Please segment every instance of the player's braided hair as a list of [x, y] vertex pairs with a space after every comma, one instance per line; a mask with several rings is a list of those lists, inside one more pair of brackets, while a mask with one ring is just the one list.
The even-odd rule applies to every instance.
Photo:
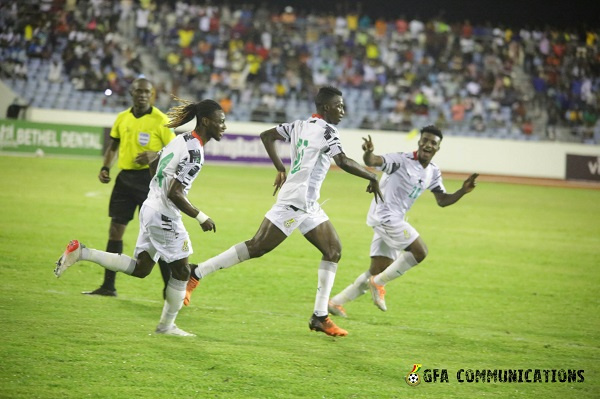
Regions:
[[172, 98], [180, 103], [180, 105], [171, 108], [167, 114], [171, 122], [164, 126], [171, 128], [175, 128], [183, 125], [189, 122], [195, 118], [197, 119], [197, 124], [199, 124], [202, 117], [210, 117], [214, 112], [222, 109], [219, 103], [210, 99], [206, 99], [196, 103], [179, 98], [173, 95]]
[[440, 129], [433, 125], [429, 125], [424, 127], [423, 127], [420, 132], [421, 134], [426, 133], [430, 133], [439, 137], [441, 141], [442, 138], [443, 140], [443, 135]]

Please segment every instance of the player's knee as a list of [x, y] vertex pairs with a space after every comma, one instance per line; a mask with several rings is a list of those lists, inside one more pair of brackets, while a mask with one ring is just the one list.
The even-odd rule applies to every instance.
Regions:
[[420, 263], [427, 257], [428, 253], [428, 248], [425, 246], [417, 248], [416, 248], [412, 251], [411, 252], [418, 264], [419, 263]]
[[324, 251], [323, 256], [324, 260], [326, 260], [332, 262], [337, 263], [340, 261], [342, 253], [341, 248], [341, 246], [331, 246]]
[[248, 253], [251, 259], [252, 258], [257, 258], [261, 257], [267, 253], [271, 251], [271, 249], [265, 247], [259, 243], [255, 242], [255, 240], [250, 240], [245, 242], [248, 249]]
[[138, 264], [134, 270], [132, 274], [132, 276], [140, 278], [144, 278], [148, 276], [153, 268], [148, 268], [147, 266]]
[[178, 268], [175, 267], [171, 268], [172, 277], [177, 280], [184, 281], [185, 281], [189, 280], [190, 274], [190, 269], [188, 268], [182, 267]]

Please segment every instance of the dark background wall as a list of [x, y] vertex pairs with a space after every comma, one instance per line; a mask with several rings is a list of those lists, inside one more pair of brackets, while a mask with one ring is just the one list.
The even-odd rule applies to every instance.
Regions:
[[396, 17], [402, 15], [410, 19], [414, 18], [429, 19], [440, 15], [448, 22], [461, 22], [467, 19], [476, 22], [487, 22], [512, 26], [544, 27], [550, 25], [562, 28], [569, 27], [583, 28], [587, 26], [600, 27], [600, 3], [594, 0], [582, 1], [530, 0], [431, 0], [415, 1], [397, 0], [341, 1], [271, 0], [263, 1], [230, 1], [230, 4], [259, 4], [264, 3], [281, 10], [289, 5], [299, 9], [327, 12], [351, 10], [359, 8], [373, 18], [381, 16], [388, 18]]

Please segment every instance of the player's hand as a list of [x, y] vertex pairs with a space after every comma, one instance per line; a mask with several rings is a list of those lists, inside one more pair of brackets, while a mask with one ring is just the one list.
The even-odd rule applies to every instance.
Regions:
[[284, 170], [283, 172], [279, 171], [276, 176], [273, 186], [275, 187], [273, 194], [274, 197], [277, 192], [281, 187], [282, 187], [286, 180], [286, 173]]
[[202, 228], [204, 232], [211, 231], [216, 232], [216, 226], [214, 222], [211, 218], [208, 218], [204, 223], [200, 223], [200, 225]]
[[98, 176], [98, 178], [100, 182], [105, 184], [110, 182], [111, 180], [111, 178], [108, 171], [104, 170], [101, 170]]
[[363, 136], [363, 141], [362, 148], [364, 152], [373, 152], [374, 150], [374, 145], [372, 142], [371, 136], [369, 135], [368, 134], [368, 139], [365, 139]]
[[380, 190], [379, 185], [377, 180], [371, 180], [366, 190], [369, 193], [373, 193], [376, 203], [378, 203], [378, 198], [381, 202], [385, 202], [384, 201], [382, 194]]
[[463, 183], [463, 190], [467, 193], [473, 191], [476, 186], [476, 181], [475, 183], [476, 178], [480, 175], [478, 173], [474, 173], [466, 179]]
[[138, 153], [135, 159], [135, 162], [141, 165], [147, 165], [151, 163], [156, 158], [157, 154], [157, 152], [151, 151], [143, 151], [145, 152]]

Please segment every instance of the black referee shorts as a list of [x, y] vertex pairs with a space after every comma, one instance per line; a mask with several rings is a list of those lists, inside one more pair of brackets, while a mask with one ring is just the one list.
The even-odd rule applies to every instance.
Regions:
[[123, 170], [118, 174], [111, 196], [109, 207], [109, 215], [115, 223], [127, 225], [129, 221], [133, 219], [136, 208], [140, 207], [147, 198], [149, 191], [149, 185], [151, 180], [150, 173], [148, 169], [142, 170]]

